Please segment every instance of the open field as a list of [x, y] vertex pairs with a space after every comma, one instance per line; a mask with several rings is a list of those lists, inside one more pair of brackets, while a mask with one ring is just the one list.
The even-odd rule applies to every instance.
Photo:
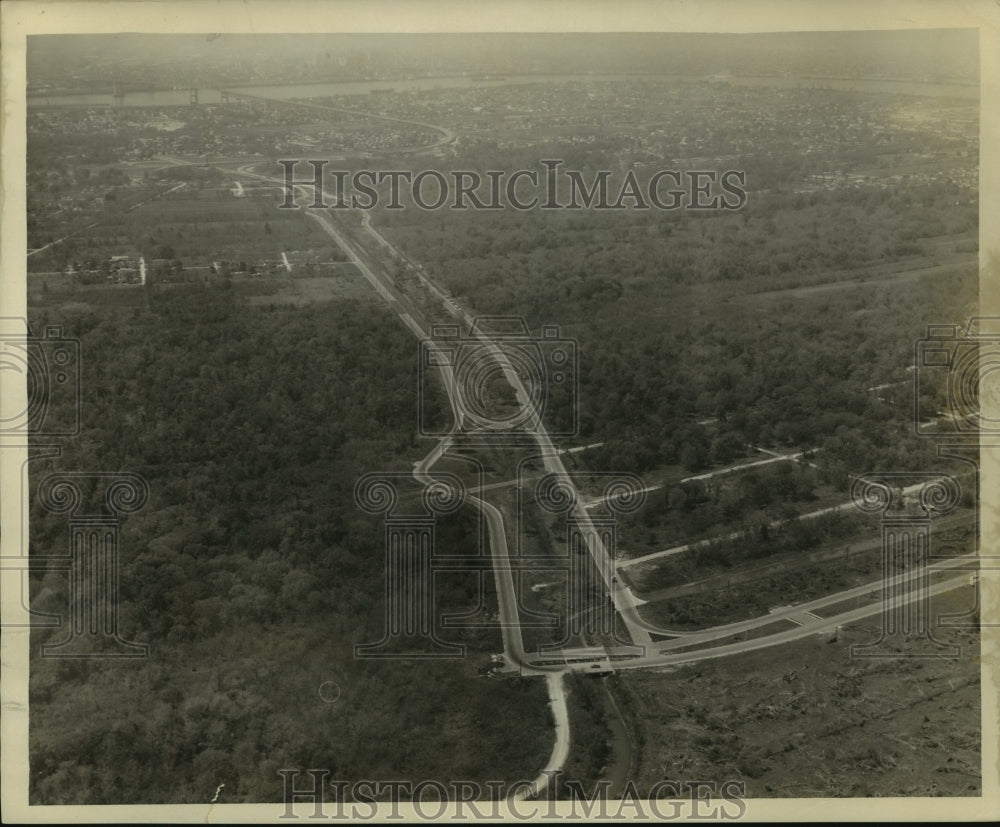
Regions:
[[[878, 635], [874, 623], [844, 629], [835, 644], [825, 635], [780, 647], [660, 672], [622, 673], [610, 679], [641, 748], [640, 788], [664, 779], [696, 777], [716, 781], [743, 779], [749, 797], [819, 797], [977, 795], [981, 787], [978, 635], [968, 630], [935, 630], [937, 638], [962, 646], [959, 660], [915, 658], [901, 660], [851, 659], [850, 643], [865, 643]], [[941, 610], [960, 611], [970, 603], [969, 588], [940, 603]]]

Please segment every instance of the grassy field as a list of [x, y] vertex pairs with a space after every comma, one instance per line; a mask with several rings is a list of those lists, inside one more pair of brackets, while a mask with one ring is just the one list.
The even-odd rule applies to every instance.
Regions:
[[277, 210], [278, 197], [236, 198], [229, 191], [216, 188], [201, 191], [188, 186], [167, 196], [155, 198], [129, 211], [106, 209], [95, 215], [80, 218], [69, 230], [65, 240], [28, 258], [29, 272], [47, 272], [64, 269], [67, 263], [91, 259], [99, 262], [113, 255], [145, 255], [148, 261], [155, 258], [180, 259], [185, 265], [204, 264], [216, 260], [254, 261], [280, 259], [281, 251], [316, 250], [326, 260], [342, 258], [331, 241], [313, 222], [305, 221], [297, 210]]

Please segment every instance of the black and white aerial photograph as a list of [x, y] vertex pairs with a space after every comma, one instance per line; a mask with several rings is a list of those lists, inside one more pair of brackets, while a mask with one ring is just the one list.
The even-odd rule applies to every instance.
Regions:
[[1000, 4], [844, 3], [842, 14], [816, 2], [684, 4], [515, 2], [506, 16], [473, 3], [232, 3], [4, 3], [3, 265], [0, 322], [4, 822], [474, 821], [714, 821], [998, 818], [995, 508], [987, 507], [1000, 441], [1000, 337], [1000, 251], [979, 244], [996, 236], [996, 65]]

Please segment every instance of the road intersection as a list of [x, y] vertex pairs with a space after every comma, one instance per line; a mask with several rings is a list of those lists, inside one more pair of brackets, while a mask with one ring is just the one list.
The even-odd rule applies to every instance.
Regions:
[[[884, 582], [880, 580], [796, 606], [783, 607], [763, 616], [698, 631], [661, 629], [645, 620], [638, 611], [643, 602], [616, 576], [617, 568], [591, 519], [588, 507], [594, 504], [581, 497], [561, 458], [566, 452], [555, 447], [521, 377], [499, 343], [478, 326], [475, 319], [451, 297], [435, 285], [419, 268], [420, 282], [440, 303], [441, 308], [464, 323], [499, 367], [524, 414], [519, 420], [533, 442], [544, 468], [570, 496], [572, 514], [613, 607], [622, 620], [633, 645], [611, 646], [585, 646], [534, 654], [526, 652], [521, 631], [522, 624], [503, 515], [499, 508], [483, 499], [490, 485], [466, 494], [466, 500], [483, 515], [487, 528], [498, 602], [506, 671], [547, 677], [551, 706], [556, 722], [556, 739], [551, 759], [532, 786], [520, 795], [538, 795], [553, 772], [564, 765], [569, 743], [569, 729], [562, 677], [565, 673], [665, 667], [739, 654], [830, 632], [884, 611], [878, 599], [825, 617], [816, 611], [853, 599], [877, 595], [885, 586], [909, 576], [908, 572]], [[437, 346], [405, 298], [399, 294], [389, 277], [379, 276], [377, 262], [319, 211], [306, 210], [306, 214], [321, 225], [417, 339], [433, 348]], [[454, 419], [452, 428], [423, 459], [414, 463], [414, 479], [425, 486], [435, 484], [432, 469], [455, 445], [456, 437], [471, 429], [473, 423], [453, 369], [447, 359], [439, 359], [438, 366]], [[904, 603], [970, 585], [969, 571], [933, 584], [924, 592], [903, 596]], [[363, 227], [388, 254], [401, 261], [410, 261], [376, 231], [366, 214]], [[930, 568], [953, 569], [978, 561], [975, 554], [939, 562]], [[633, 565], [677, 553], [680, 548], [641, 557], [618, 566]], [[786, 627], [757, 636], [749, 636], [775, 624]], [[246, 175], [284, 184], [277, 179], [245, 171]], [[847, 509], [847, 503], [816, 514]]]

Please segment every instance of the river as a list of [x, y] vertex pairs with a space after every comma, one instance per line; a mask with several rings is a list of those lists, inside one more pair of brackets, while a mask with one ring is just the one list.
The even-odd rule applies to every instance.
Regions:
[[[365, 95], [375, 91], [421, 91], [450, 88], [481, 88], [542, 83], [586, 82], [591, 83], [661, 80], [674, 80], [679, 82], [714, 81], [743, 86], [787, 88], [816, 88], [867, 93], [889, 93], [933, 97], [950, 97], [976, 100], [979, 96], [979, 85], [928, 83], [901, 80], [810, 77], [725, 75], [708, 78], [691, 75], [635, 74], [529, 74], [485, 79], [462, 76], [453, 76], [267, 85], [226, 86], [226, 90], [282, 100], [297, 98], [318, 98], [342, 95]], [[116, 101], [111, 93], [33, 94], [27, 97], [28, 107], [98, 106], [145, 107], [187, 106], [191, 104], [189, 88], [175, 90], [129, 91]], [[204, 87], [198, 90], [199, 104], [219, 104], [221, 100], [219, 88]]]

